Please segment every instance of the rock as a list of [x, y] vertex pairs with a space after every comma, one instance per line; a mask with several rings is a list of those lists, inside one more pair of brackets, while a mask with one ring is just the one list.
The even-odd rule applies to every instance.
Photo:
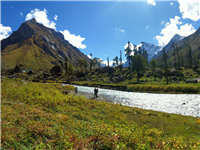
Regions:
[[170, 76], [177, 76], [178, 75], [178, 71], [177, 70], [173, 68], [173, 69], [170, 70]]
[[31, 81], [33, 82], [37, 82], [41, 81], [37, 78], [36, 78]]
[[50, 75], [49, 76], [48, 72], [43, 72], [42, 74], [44, 79], [47, 79]]
[[15, 74], [11, 75], [10, 74], [9, 78], [17, 78], [17, 75]]
[[158, 76], [162, 76], [162, 70], [158, 69], [157, 69], [154, 71], [160, 75]]
[[111, 81], [116, 82], [120, 82], [124, 80], [126, 78], [124, 76], [120, 76], [118, 77], [113, 77], [112, 76]]
[[23, 71], [24, 69], [25, 71], [25, 66], [21, 64], [17, 64], [14, 69], [14, 73], [18, 73]]
[[63, 92], [65, 95], [70, 93], [70, 91], [68, 91], [64, 90]]
[[78, 78], [83, 77], [86, 75], [82, 72], [77, 72], [76, 75]]
[[29, 76], [33, 74], [34, 72], [31, 70], [30, 69], [27, 73]]
[[51, 74], [56, 75], [62, 74], [62, 70], [61, 66], [55, 65], [57, 66], [52, 67], [52, 69], [50, 71]]
[[200, 82], [196, 79], [187, 79], [186, 78], [185, 83], [197, 83]]
[[178, 81], [179, 79], [179, 77], [173, 76], [169, 77], [173, 80]]
[[6, 77], [5, 76], [1, 76], [1, 79], [6, 79]]

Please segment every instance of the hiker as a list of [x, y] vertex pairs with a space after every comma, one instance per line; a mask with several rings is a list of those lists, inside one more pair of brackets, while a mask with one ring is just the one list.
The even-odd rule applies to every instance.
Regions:
[[76, 86], [75, 91], [76, 95], [78, 92], [78, 88]]
[[98, 94], [98, 89], [95, 88], [94, 91], [94, 95], [95, 93], [94, 98], [98, 97], [97, 92]]

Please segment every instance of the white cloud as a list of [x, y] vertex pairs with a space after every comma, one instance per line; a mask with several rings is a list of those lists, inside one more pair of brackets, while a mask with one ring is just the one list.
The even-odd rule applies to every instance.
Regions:
[[34, 18], [35, 18], [37, 22], [42, 23], [44, 26], [55, 29], [56, 31], [56, 26], [55, 28], [56, 23], [53, 23], [55, 22], [49, 20], [47, 14], [48, 13], [46, 9], [45, 9], [42, 11], [38, 10], [40, 9], [35, 8], [34, 10], [31, 10], [31, 12], [27, 14], [25, 19], [26, 21], [31, 19]]
[[198, 21], [200, 18], [200, 2], [197, 0], [195, 0], [188, 2], [188, 0], [178, 0], [179, 4], [180, 4], [179, 7], [180, 13], [182, 13], [182, 17], [183, 19], [187, 19], [187, 18], [192, 20], [194, 21]]
[[152, 5], [155, 6], [156, 4], [157, 3], [153, 0], [147, 0], [148, 5]]
[[54, 17], [54, 20], [57, 20], [58, 16], [56, 14]]
[[165, 23], [164, 19], [161, 23], [161, 25]]
[[23, 16], [23, 14], [24, 13], [20, 12], [20, 15]]
[[149, 27], [149, 25], [148, 25], [144, 28], [148, 29]]
[[10, 34], [8, 33], [12, 32], [11, 27], [7, 26], [2, 26], [4, 25], [0, 24], [0, 30], [1, 28], [0, 33], [0, 40], [7, 38]]
[[86, 56], [90, 59], [92, 59], [92, 56], [88, 55]]
[[170, 3], [170, 5], [173, 5], [173, 3]]
[[[175, 16], [173, 20], [173, 18], [170, 19], [170, 22], [168, 22], [165, 24], [165, 28], [162, 29], [160, 33], [161, 35], [154, 36], [156, 37], [154, 38], [158, 41], [158, 45], [161, 46], [163, 46], [163, 43], [167, 44], [175, 34], [178, 34], [182, 36], [187, 36], [195, 32], [196, 31], [194, 27], [193, 28], [192, 24], [188, 24], [182, 25], [181, 26], [182, 22], [178, 20], [182, 19], [181, 18], [177, 16]], [[179, 25], [181, 25], [180, 28], [178, 28], [178, 24]]]
[[119, 41], [120, 40], [121, 40], [126, 36], [124, 35], [128, 32], [123, 29], [119, 28], [113, 28], [115, 29], [111, 29], [114, 30], [114, 35], [113, 35], [115, 39]]
[[69, 34], [71, 33], [67, 30], [63, 30], [65, 31], [60, 31], [64, 36], [65, 40], [69, 41], [69, 43], [70, 43], [74, 46], [78, 48], [84, 49], [85, 47], [86, 49], [86, 45], [82, 44], [82, 42], [86, 39], [84, 38], [83, 38], [79, 35], [77, 36], [73, 34]]

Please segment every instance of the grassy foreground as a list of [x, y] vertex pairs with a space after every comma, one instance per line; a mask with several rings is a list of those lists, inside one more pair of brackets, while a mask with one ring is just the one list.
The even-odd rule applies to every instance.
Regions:
[[1, 149], [18, 149], [22, 150], [29, 149], [121, 149], [200, 149], [200, 119], [194, 117], [184, 116], [134, 108], [123, 106], [119, 104], [107, 103], [103, 101], [89, 100], [83, 97], [74, 95], [73, 94], [65, 95], [61, 92], [64, 90], [72, 90], [75, 88], [68, 86], [63, 87], [62, 85], [54, 83], [50, 84], [17, 82], [13, 80], [7, 79], [1, 83]]

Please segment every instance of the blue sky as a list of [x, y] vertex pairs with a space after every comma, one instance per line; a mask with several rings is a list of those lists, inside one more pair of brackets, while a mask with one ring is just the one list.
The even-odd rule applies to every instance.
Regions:
[[[8, 37], [12, 32], [17, 30], [23, 22], [35, 17], [38, 22], [44, 25], [64, 34], [66, 40], [81, 50], [86, 55], [92, 54], [92, 56], [107, 60], [107, 56], [111, 60], [116, 56], [120, 56], [120, 50], [124, 51], [126, 45], [128, 41], [135, 45], [139, 45], [142, 41], [158, 45], [167, 44], [174, 34], [178, 34], [182, 36], [187, 36], [195, 32], [199, 28], [200, 22], [199, 24], [200, 13], [198, 0], [188, 2], [188, 0], [166, 1], [161, 1], [148, 0], [144, 1], [97, 1], [52, 1], [1, 1], [1, 39]], [[125, 55], [123, 55], [123, 61], [125, 61]]]

